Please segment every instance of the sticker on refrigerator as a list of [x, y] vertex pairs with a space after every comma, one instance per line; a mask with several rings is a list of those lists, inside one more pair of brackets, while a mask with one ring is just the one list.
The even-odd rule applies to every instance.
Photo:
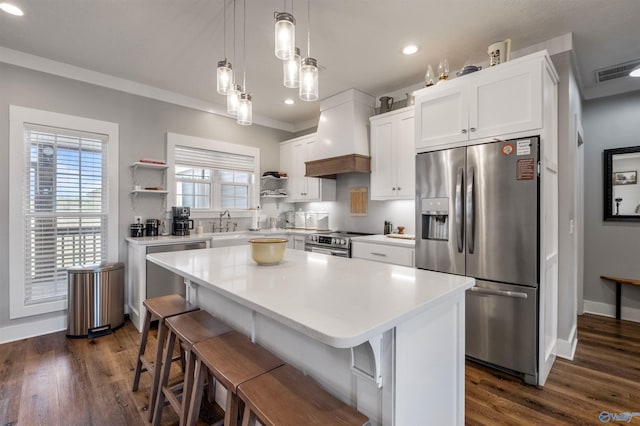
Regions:
[[533, 180], [535, 176], [535, 160], [531, 158], [526, 159], [521, 159], [517, 160], [516, 173], [516, 180]]
[[517, 150], [516, 154], [517, 156], [526, 155], [530, 155], [531, 153], [531, 144], [530, 140], [526, 139], [528, 140], [523, 140], [517, 141]]
[[503, 145], [501, 149], [502, 154], [505, 155], [510, 155], [512, 154], [514, 150], [514, 146], [512, 144], [508, 143], [504, 145]]

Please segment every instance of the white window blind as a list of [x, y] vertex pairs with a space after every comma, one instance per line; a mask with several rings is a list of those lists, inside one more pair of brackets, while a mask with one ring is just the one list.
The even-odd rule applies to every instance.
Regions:
[[23, 208], [25, 228], [24, 287], [24, 304], [28, 305], [66, 298], [67, 286], [66, 268], [74, 265], [98, 263], [108, 260], [107, 234], [109, 214], [107, 198], [107, 136], [103, 135], [25, 123], [24, 130], [25, 187], [23, 191]]
[[254, 163], [255, 159], [253, 156], [210, 150], [181, 146], [175, 146], [175, 164], [206, 167], [212, 169], [219, 169], [237, 171], [253, 172], [255, 167]]
[[178, 205], [187, 206], [193, 209], [249, 209], [253, 173], [255, 169], [255, 160], [254, 156], [201, 148], [176, 145], [174, 153], [175, 165], [176, 199]]

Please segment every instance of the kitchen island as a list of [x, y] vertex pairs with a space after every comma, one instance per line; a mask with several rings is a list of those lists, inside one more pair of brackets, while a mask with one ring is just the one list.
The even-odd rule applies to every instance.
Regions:
[[252, 261], [249, 246], [236, 246], [147, 255], [147, 259], [184, 277], [189, 300], [219, 317], [321, 383], [327, 390], [367, 415], [374, 424], [405, 426], [427, 424], [464, 424], [464, 312], [465, 290], [475, 285], [473, 279], [363, 260], [342, 258], [287, 249], [284, 259], [279, 265], [261, 266]]

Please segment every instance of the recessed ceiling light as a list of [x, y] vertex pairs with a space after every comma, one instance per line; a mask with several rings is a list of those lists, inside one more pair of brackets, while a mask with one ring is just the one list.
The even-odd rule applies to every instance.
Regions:
[[629, 76], [634, 77], [640, 77], [640, 65], [638, 65], [630, 72]]
[[289, 98], [288, 98], [284, 100], [284, 103], [288, 105], [292, 105], [294, 104], [294, 100]]
[[18, 7], [12, 4], [8, 3], [0, 3], [0, 9], [9, 14], [17, 16], [23, 16], [24, 14], [22, 10]]
[[414, 45], [409, 45], [405, 47], [404, 47], [402, 51], [402, 53], [406, 55], [410, 55], [414, 54], [419, 50], [418, 46]]

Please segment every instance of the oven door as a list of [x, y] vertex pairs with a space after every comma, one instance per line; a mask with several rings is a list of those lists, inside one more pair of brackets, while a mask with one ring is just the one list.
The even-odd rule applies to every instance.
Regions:
[[305, 251], [341, 257], [350, 257], [348, 250], [336, 249], [332, 249], [332, 248], [316, 246], [311, 244], [305, 244]]

